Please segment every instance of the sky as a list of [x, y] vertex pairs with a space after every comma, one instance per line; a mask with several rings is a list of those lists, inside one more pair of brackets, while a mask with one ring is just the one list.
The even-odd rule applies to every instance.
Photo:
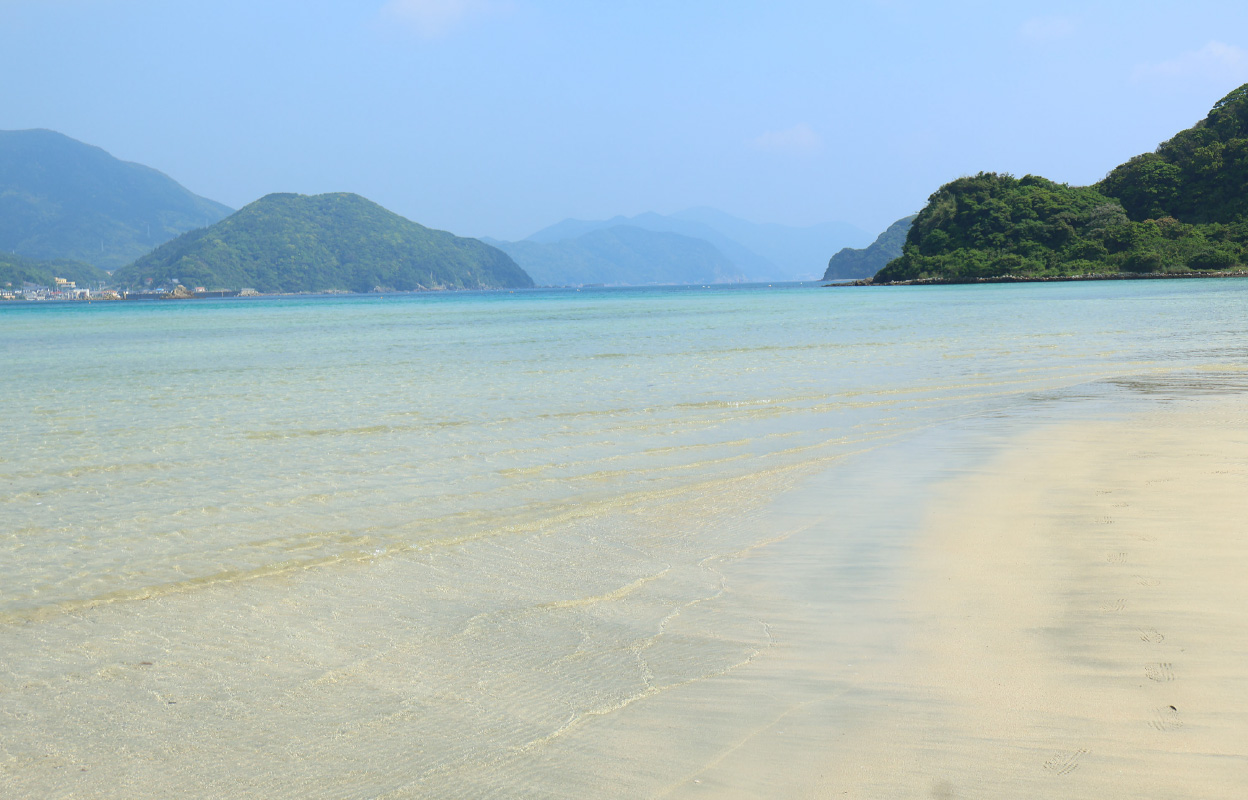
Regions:
[[758, 222], [803, 225], [842, 220], [873, 234], [920, 207], [944, 182], [982, 170], [1037, 175], [1084, 185], [1202, 118], [1215, 101], [1248, 80], [1248, 2], [1016, 2], [633, 0], [0, 0], [0, 129], [49, 128], [162, 171], [197, 193], [237, 208], [270, 192], [354, 191], [422, 224], [464, 235], [517, 239], [567, 217], [590, 219], [709, 206]]

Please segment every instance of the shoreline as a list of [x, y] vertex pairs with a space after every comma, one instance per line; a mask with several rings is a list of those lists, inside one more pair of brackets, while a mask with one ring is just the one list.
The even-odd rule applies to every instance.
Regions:
[[820, 288], [950, 285], [1061, 282], [1139, 280], [1199, 279], [1208, 278], [1233, 278], [1248, 277], [1248, 271], [1242, 271], [1169, 273], [1098, 273], [1064, 276], [1020, 276], [1008, 275], [973, 279], [923, 278], [901, 281], [876, 282], [871, 278], [862, 279], [838, 283], [823, 283]]
[[1242, 575], [1248, 567], [1248, 540], [1241, 529], [1248, 510], [1243, 489], [1248, 442], [1241, 401], [1223, 399], [1159, 408], [1120, 421], [1075, 424], [1029, 435], [934, 504], [914, 556], [914, 593], [907, 603], [923, 625], [901, 676], [919, 680], [919, 695], [940, 705], [939, 724], [890, 741], [894, 753], [905, 752], [913, 785], [930, 782], [931, 792], [958, 795], [1009, 788], [1015, 796], [1116, 797], [1139, 796], [1238, 797], [1248, 783], [1248, 677], [1242, 669], [1248, 649], [1248, 625], [1238, 613], [1248, 602]]
[[[888, 564], [837, 588], [845, 555], [827, 541], [836, 524], [824, 523], [755, 552], [724, 571], [739, 600], [769, 618], [776, 644], [760, 659], [734, 674], [676, 693], [667, 701], [597, 732], [633, 748], [652, 732], [709, 716], [737, 731], [734, 740], [657, 793], [672, 798], [785, 796], [987, 798], [1238, 798], [1248, 779], [1248, 623], [1240, 612], [1248, 603], [1248, 539], [1241, 527], [1248, 514], [1248, 429], [1239, 400], [1183, 401], [1115, 419], [1059, 421], [999, 441], [988, 451], [970, 449], [917, 470], [920, 509], [880, 508], [876, 562]], [[777, 604], [776, 586], [805, 585]], [[870, 511], [869, 501], [849, 508], [851, 521]], [[825, 601], [837, 592], [863, 602]], [[690, 746], [698, 741], [696, 724], [685, 734]], [[792, 523], [803, 510], [780, 509]]]
[[1114, 421], [1074, 422], [1027, 433], [968, 474], [937, 489], [908, 557], [899, 612], [912, 632], [897, 659], [885, 663], [858, 688], [883, 702], [867, 703], [866, 723], [824, 763], [817, 784], [823, 791], [857, 797], [1239, 797], [1248, 781], [1248, 625], [1240, 612], [1248, 603], [1248, 538], [1245, 534], [1248, 437], [1240, 400], [1182, 402]]
[[[57, 595], [103, 597], [101, 587], [158, 588], [142, 601], [107, 602], [5, 627], [4, 713], [23, 728], [5, 747], [0, 794], [42, 796], [73, 776], [75, 791], [101, 796], [161, 797], [183, 784], [215, 794], [295, 795], [344, 787], [383, 796], [527, 794], [555, 797], [976, 796], [1099, 796], [1083, 780], [1158, 772], [1147, 756], [1172, 742], [1135, 744], [1105, 712], [1129, 708], [1145, 734], [1160, 703], [1132, 696], [1149, 665], [1170, 664], [1165, 690], [1212, 686], [1224, 698], [1241, 691], [1188, 655], [1217, 648], [1180, 639], [1184, 625], [1163, 616], [1185, 602], [1183, 593], [1154, 609], [1141, 603], [1176, 581], [1144, 549], [1091, 538], [1130, 531], [1131, 515], [1175, 521], [1144, 503], [1174, 495], [1201, 499], [1188, 521], [1217, 508], [1203, 482], [1242, 482], [1238, 450], [1182, 483], [1192, 464], [1156, 467], [1154, 456], [1217, 454], [1227, 439], [1248, 441], [1236, 404], [1214, 422], [1192, 397], [1243, 390], [1241, 291], [1205, 284], [1140, 307], [1125, 284], [1092, 293], [1082, 315], [1032, 292], [934, 343], [925, 336], [951, 317], [940, 305], [863, 295], [831, 321], [819, 296], [773, 296], [751, 317], [754, 298], [739, 297], [671, 335], [714, 342], [714, 350], [651, 341], [635, 376], [654, 376], [656, 389], [624, 406], [581, 407], [578, 390], [622, 371], [617, 342], [650, 331], [657, 308], [696, 310], [691, 302], [643, 307], [629, 325], [603, 329], [623, 306], [609, 304], [534, 343], [516, 335], [544, 302], [502, 323], [492, 302], [444, 316], [433, 340], [406, 315], [331, 304], [322, 315], [270, 307], [247, 326], [194, 314], [165, 341], [153, 341], [150, 315], [111, 316], [95, 330], [66, 317], [15, 326], [15, 369], [54, 417], [33, 428], [69, 445], [35, 453], [12, 472], [15, 527], [34, 531], [11, 568], [10, 604], [46, 604]], [[464, 370], [510, 391], [542, 373], [549, 395], [531, 399], [514, 390], [475, 406], [461, 390]], [[1169, 696], [1188, 733], [1228, 718], [1208, 719], [1208, 698]], [[684, 387], [664, 394], [671, 374], [688, 374], [716, 402], [690, 409]], [[144, 365], [134, 379], [92, 370], [113, 342], [122, 342], [111, 363]], [[1109, 570], [1127, 585], [1102, 602], [1083, 574]], [[96, 408], [117, 436], [90, 441], [78, 409]], [[1195, 424], [1166, 407], [1193, 409], [1216, 435], [1154, 437]], [[1187, 652], [1118, 656], [1100, 646], [1125, 636], [1120, 646], [1188, 648]], [[1197, 749], [1246, 738], [1235, 719], [1213, 739], [1177, 740]], [[465, 397], [458, 415], [431, 416], [421, 398]], [[801, 349], [763, 349], [789, 339], [797, 311], [807, 333]], [[1184, 763], [1163, 765], [1203, 789], [1209, 772]], [[79, 559], [73, 573], [38, 572], [40, 559]], [[155, 408], [154, 425], [127, 429], [133, 409]], [[196, 544], [169, 558], [145, 542]], [[226, 370], [238, 374], [234, 397], [215, 389]], [[56, 550], [55, 542], [101, 542], [96, 551]], [[883, 334], [907, 303], [909, 328]], [[1104, 500], [1148, 509], [1087, 510]], [[1075, 638], [1098, 621], [1126, 626]], [[1214, 551], [1238, 579], [1238, 555]], [[163, 591], [167, 575], [192, 587], [193, 591]], [[776, 386], [803, 391], [778, 407]], [[1243, 607], [1237, 596], [1197, 607]], [[53, 348], [21, 346], [35, 332]], [[1166, 639], [1135, 642], [1150, 627]], [[840, 371], [845, 352], [862, 365]], [[594, 349], [557, 347], [584, 338]], [[1142, 498], [1122, 495], [1137, 478]], [[428, 374], [434, 393], [410, 380]], [[590, 488], [565, 492], [565, 477]]]

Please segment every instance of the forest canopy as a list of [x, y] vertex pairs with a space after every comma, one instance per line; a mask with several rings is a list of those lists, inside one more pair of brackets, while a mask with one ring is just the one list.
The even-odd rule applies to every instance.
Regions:
[[1138, 156], [1112, 170], [1100, 183], [1090, 187], [1073, 187], [1030, 174], [1021, 178], [989, 172], [954, 180], [934, 193], [911, 227], [902, 254], [875, 276], [875, 283], [928, 279], [966, 281], [1009, 276], [1035, 278], [1122, 273], [1205, 273], [1232, 270], [1248, 262], [1248, 88], [1245, 84], [1221, 100], [1202, 121], [1160, 145], [1155, 152]]

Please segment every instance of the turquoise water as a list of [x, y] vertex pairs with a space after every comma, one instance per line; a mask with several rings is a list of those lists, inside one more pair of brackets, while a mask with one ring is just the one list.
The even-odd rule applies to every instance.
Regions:
[[717, 564], [774, 536], [756, 525], [771, 499], [816, 474], [855, 469], [866, 453], [888, 447], [912, 459], [939, 458], [922, 444], [943, 427], [1006, 418], [1013, 427], [1061, 409], [1238, 388], [1246, 363], [1248, 281], [1218, 280], [841, 289], [806, 286], [567, 290], [0, 307], [0, 654], [0, 788], [38, 796], [72, 769], [78, 792], [91, 796], [165, 796], [180, 781], [198, 781], [207, 796], [240, 793], [377, 797], [495, 793], [530, 784], [552, 794], [540, 755], [550, 742], [636, 703], [660, 702], [665, 690], [729, 673], [770, 648], [768, 621], [735, 600]]

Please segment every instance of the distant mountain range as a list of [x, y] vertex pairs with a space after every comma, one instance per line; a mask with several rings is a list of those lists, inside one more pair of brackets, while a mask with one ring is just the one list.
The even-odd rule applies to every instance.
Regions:
[[263, 293], [347, 291], [490, 288], [520, 288], [534, 285], [529, 276], [505, 253], [476, 239], [463, 238], [416, 224], [358, 195], [341, 193], [316, 195], [272, 194], [252, 203], [217, 224], [186, 233], [114, 273], [113, 280], [122, 286], [139, 287], [174, 283], [216, 289], [252, 288]]
[[911, 226], [917, 215], [911, 215], [893, 223], [870, 245], [864, 249], [845, 248], [835, 254], [829, 261], [822, 280], [837, 280], [870, 278], [886, 266], [892, 260], [902, 255], [905, 240]]
[[487, 239], [483, 240], [509, 254], [539, 285], [554, 286], [596, 284], [685, 284], [739, 282], [745, 280], [741, 270], [717, 248], [705, 240], [673, 233], [653, 231], [627, 225], [592, 230], [569, 239], [551, 242], [532, 241], [504, 242]]
[[869, 236], [844, 222], [802, 227], [753, 223], [710, 208], [697, 208], [670, 215], [650, 213], [599, 221], [565, 220], [518, 242], [479, 241], [425, 228], [354, 194], [271, 194], [237, 211], [194, 194], [155, 169], [114, 158], [101, 149], [48, 130], [0, 131], [0, 253], [0, 286], [47, 285], [54, 276], [92, 285], [109, 278], [100, 268], [114, 271], [110, 283], [129, 288], [182, 285], [221, 289], [253, 288], [261, 292], [353, 291], [522, 287], [534, 285], [642, 284], [688, 284], [816, 279], [829, 253], [868, 242]]
[[[740, 281], [787, 281], [819, 278], [829, 253], [847, 245], [867, 244], [870, 235], [842, 222], [802, 228], [749, 222], [710, 208], [698, 208], [672, 215], [651, 213], [594, 221], [567, 219], [533, 234], [520, 243], [494, 243], [509, 252], [542, 284], [542, 275], [557, 276], [550, 284], [619, 283], [694, 283]], [[628, 237], [628, 248], [605, 247], [606, 239]], [[684, 243], [676, 248], [674, 240], [657, 238], [658, 233], [682, 237]], [[604, 231], [616, 231], [615, 237], [585, 238]], [[719, 254], [715, 258], [706, 248], [707, 244]], [[684, 257], [695, 258], [694, 264], [682, 261]], [[642, 232], [653, 234], [650, 243]], [[696, 250], [690, 241], [703, 243]]]
[[766, 259], [774, 268], [770, 278], [761, 274], [753, 280], [810, 280], [819, 278], [824, 270], [829, 255], [845, 247], [860, 247], [870, 244], [870, 234], [848, 223], [830, 222], [805, 227], [789, 226], [772, 223], [754, 223], [711, 208], [701, 207], [674, 214], [672, 218], [704, 225]]
[[0, 250], [40, 260], [69, 259], [112, 270], [128, 263], [183, 232], [215, 223], [231, 213], [228, 207], [193, 194], [168, 176], [142, 165], [120, 161], [103, 150], [49, 130], [0, 131]]

